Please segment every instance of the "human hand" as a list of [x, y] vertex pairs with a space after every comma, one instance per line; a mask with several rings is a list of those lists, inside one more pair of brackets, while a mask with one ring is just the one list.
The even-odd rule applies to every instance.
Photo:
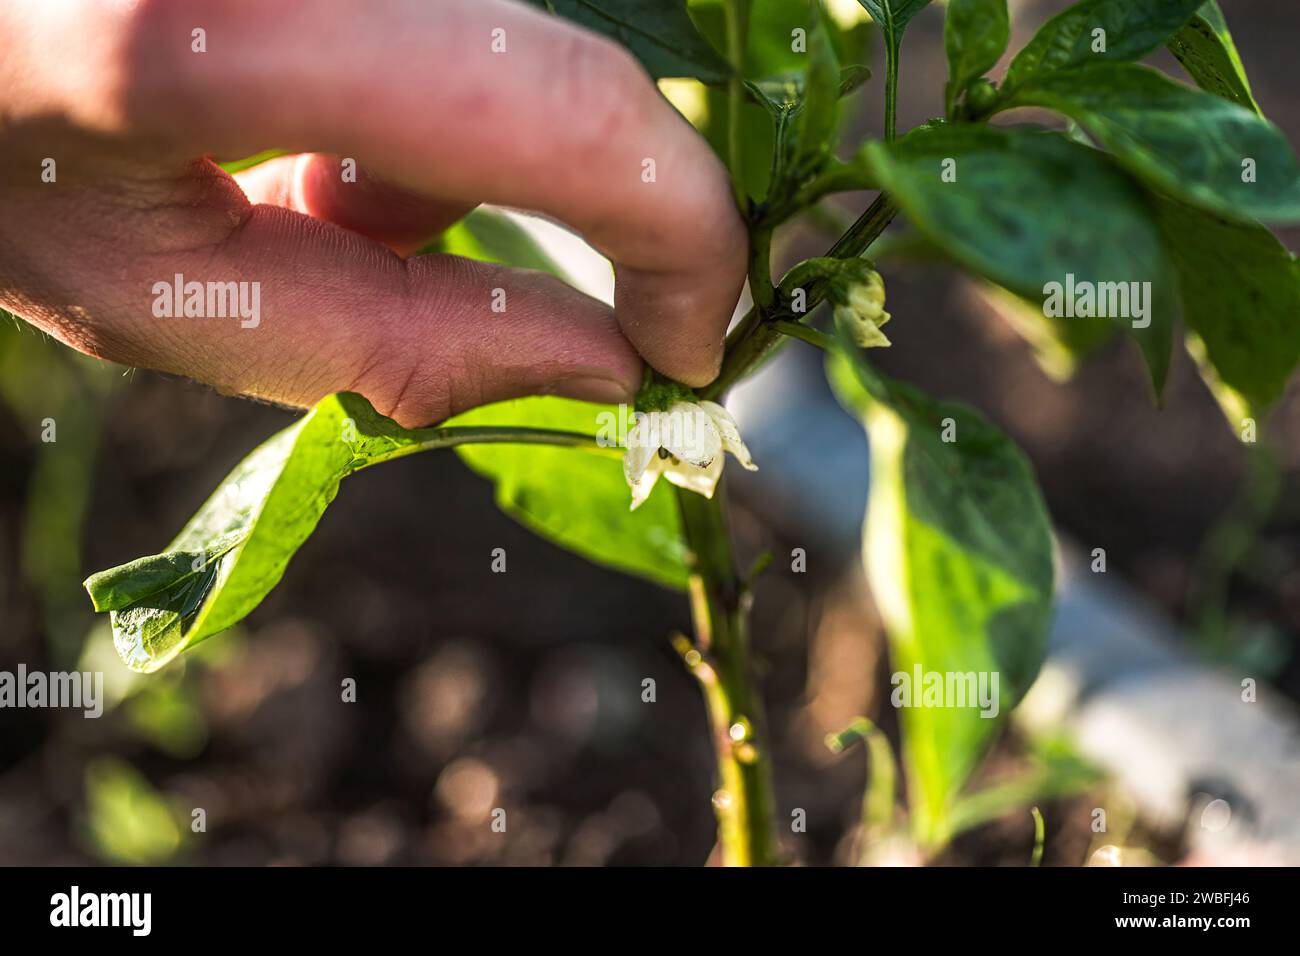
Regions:
[[[721, 164], [625, 51], [608, 41], [509, 0], [372, 1], [325, 4], [199, 0], [45, 4], [0, 0], [0, 304], [83, 352], [124, 364], [184, 375], [226, 391], [291, 405], [307, 405], [332, 391], [355, 390], [404, 426], [424, 425], [478, 404], [538, 392], [611, 402], [631, 400], [642, 378], [641, 356], [667, 375], [698, 387], [716, 376], [727, 324], [745, 274], [745, 234]], [[534, 210], [568, 223], [616, 264], [615, 310], [548, 276], [438, 255], [403, 258], [482, 201]], [[254, 328], [236, 318], [155, 317], [153, 285], [184, 281], [260, 283], [260, 320]], [[274, 146], [293, 153], [231, 178], [207, 157], [237, 158]], [[356, 158], [357, 182], [343, 182], [341, 158]], [[506, 289], [506, 311], [492, 312], [493, 289]], [[505, 29], [506, 53], [492, 52], [493, 30]], [[656, 182], [642, 181], [643, 159], [655, 159]], [[203, 29], [206, 52], [192, 51], [194, 29]], [[52, 158], [55, 181], [42, 178]]]

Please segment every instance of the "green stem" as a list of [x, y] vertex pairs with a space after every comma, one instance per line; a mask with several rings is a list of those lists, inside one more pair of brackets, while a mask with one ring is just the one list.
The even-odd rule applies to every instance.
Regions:
[[786, 320], [779, 320], [771, 323], [772, 328], [783, 335], [798, 339], [825, 351], [830, 351], [833, 347], [833, 342], [830, 336], [803, 324]]
[[447, 448], [465, 444], [537, 444], [578, 448], [621, 458], [624, 449], [603, 445], [593, 436], [575, 432], [512, 426], [453, 426], [421, 429], [414, 433], [421, 436], [418, 442], [396, 448], [368, 460], [367, 465], [381, 463], [425, 451]]
[[681, 637], [675, 642], [686, 663], [702, 687], [714, 744], [719, 783], [713, 798], [723, 861], [727, 866], [771, 866], [781, 862], [775, 831], [775, 803], [763, 705], [752, 672], [748, 625], [751, 595], [747, 584], [738, 578], [720, 489], [712, 500], [679, 488], [677, 494], [687, 544], [691, 603], [696, 635], [694, 646]]
[[753, 232], [750, 237], [749, 284], [756, 311], [761, 315], [769, 313], [775, 305], [775, 297], [776, 291], [772, 284], [770, 264], [772, 229], [767, 228]]
[[887, 43], [886, 56], [887, 65], [885, 89], [885, 141], [893, 140], [896, 135], [897, 98], [898, 86], [898, 51], [896, 46], [890, 47]]
[[728, 146], [730, 171], [737, 205], [744, 212], [749, 207], [744, 183], [745, 173], [742, 115], [744, 100], [744, 86], [745, 51], [749, 14], [749, 0], [728, 0], [725, 4], [725, 24], [727, 52], [732, 71], [728, 86]]
[[[756, 308], [747, 313], [728, 336], [726, 352], [719, 376], [711, 384], [700, 390], [701, 398], [717, 401], [735, 384], [749, 374], [784, 342], [781, 332], [773, 327], [772, 322], [791, 317], [777, 310], [765, 316]], [[868, 208], [828, 251], [827, 257], [852, 258], [861, 255], [889, 224], [897, 213], [897, 208], [885, 193], [880, 193]], [[824, 287], [818, 282], [807, 290], [807, 314], [811, 314], [824, 296]]]
[[1240, 491], [1227, 512], [1210, 531], [1193, 565], [1189, 590], [1189, 602], [1194, 633], [1200, 642], [1202, 651], [1213, 658], [1224, 659], [1234, 650], [1228, 636], [1228, 595], [1233, 576], [1250, 552], [1274, 508], [1281, 488], [1282, 464], [1277, 450], [1267, 442], [1246, 448], [1246, 472]]
[[[686, 663], [701, 685], [714, 742], [719, 784], [713, 798], [723, 862], [729, 866], [761, 866], [779, 863], [774, 824], [774, 800], [762, 705], [751, 672], [748, 631], [749, 587], [738, 578], [731, 547], [730, 533], [722, 501], [722, 487], [711, 500], [681, 489], [676, 490], [687, 548], [692, 615], [696, 633], [696, 645], [680, 637], [676, 643]], [[750, 330], [773, 308], [776, 298], [770, 275], [771, 227], [754, 223], [744, 184], [744, 158], [741, 122], [749, 0], [725, 0], [727, 52], [733, 70], [729, 86], [729, 158], [737, 205], [751, 226], [748, 276], [755, 305], [740, 324]]]

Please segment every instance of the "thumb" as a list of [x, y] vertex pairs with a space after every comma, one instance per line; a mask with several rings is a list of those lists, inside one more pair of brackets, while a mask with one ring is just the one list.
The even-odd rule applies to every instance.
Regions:
[[[103, 240], [102, 209], [94, 204], [44, 196], [31, 210], [16, 200], [17, 212], [60, 223], [54, 234], [25, 245], [25, 280], [21, 295], [6, 295], [0, 268], [0, 301], [67, 344], [110, 361], [189, 377], [227, 392], [294, 406], [309, 406], [333, 391], [359, 391], [380, 411], [408, 427], [428, 425], [480, 404], [534, 394], [550, 394], [601, 402], [632, 401], [641, 381], [643, 362], [621, 333], [611, 308], [547, 275], [438, 254], [404, 260], [380, 243], [335, 225], [275, 206], [250, 206], [226, 174], [209, 167], [207, 173], [160, 181], [158, 208], [126, 218], [110, 243]], [[258, 315], [242, 318], [227, 310], [208, 316], [202, 306], [186, 315], [191, 283], [207, 289], [247, 290]], [[187, 307], [160, 308], [158, 297], [182, 281]]]
[[643, 362], [621, 332], [611, 307], [544, 273], [508, 268], [452, 256], [419, 256], [406, 262], [410, 290], [403, 320], [391, 330], [396, 345], [369, 375], [364, 376], [357, 386], [380, 410], [408, 428], [430, 423], [479, 405], [527, 395], [548, 394], [603, 403], [633, 402], [643, 377]]

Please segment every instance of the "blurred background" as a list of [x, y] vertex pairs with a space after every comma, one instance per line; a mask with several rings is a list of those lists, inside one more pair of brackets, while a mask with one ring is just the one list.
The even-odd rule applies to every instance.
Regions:
[[[171, 862], [185, 864], [702, 864], [713, 852], [712, 762], [700, 694], [667, 640], [690, 622], [683, 597], [592, 565], [530, 534], [495, 510], [491, 487], [450, 454], [426, 454], [351, 477], [276, 591], [240, 628], [207, 642], [155, 676], [136, 676], [118, 664], [105, 618], [95, 618], [80, 583], [88, 573], [161, 550], [232, 466], [293, 416], [178, 380], [90, 361], [10, 319], [0, 338], [0, 670], [103, 670], [107, 704], [99, 721], [69, 710], [0, 710], [0, 864]], [[1062, 541], [1066, 585], [1045, 677], [980, 772], [978, 781], [1015, 790], [941, 854], [939, 864], [1024, 864], [1034, 843], [1029, 797], [1044, 809], [1047, 864], [1298, 861], [1296, 702], [1300, 697], [1300, 411], [1293, 388], [1267, 427], [1279, 460], [1255, 467], [1181, 350], [1161, 410], [1153, 407], [1137, 353], [1117, 339], [1071, 372], [1029, 346], [996, 300], [949, 268], [883, 259], [894, 321], [881, 368], [943, 397], [967, 400], [1003, 427], [1030, 454]], [[882, 635], [857, 563], [857, 536], [866, 490], [866, 440], [823, 390], [817, 357], [793, 349], [736, 396], [736, 411], [763, 471], [732, 488], [741, 553], [775, 552], [755, 609], [755, 642], [763, 673], [783, 830], [796, 808], [806, 811], [807, 832], [785, 834], [791, 858], [809, 865], [852, 862], [865, 776], [861, 750], [832, 755], [822, 739], [862, 713], [896, 739]], [[1286, 0], [1225, 1], [1224, 9], [1264, 112], [1300, 144], [1300, 104], [1293, 71], [1300, 7]], [[904, 42], [900, 129], [942, 113], [942, 7], [920, 14]], [[1067, 747], [1097, 770], [1065, 781], [1033, 776], [1049, 747]], [[1063, 2], [1013, 2], [1013, 51]], [[880, 130], [880, 83], [855, 94], [853, 127], [863, 136]], [[1259, 681], [1261, 704], [1243, 724], [1212, 702], [1237, 698], [1242, 674]], [[821, 253], [829, 238], [807, 224], [782, 237], [784, 260]], [[1108, 556], [1103, 585], [1089, 579], [1088, 556], [1100, 546]], [[782, 556], [799, 546], [808, 554], [807, 573], [792, 573]], [[507, 550], [509, 573], [491, 574], [490, 553]], [[492, 833], [490, 814], [505, 807], [508, 833]], [[356, 703], [339, 701], [344, 678], [357, 680]], [[641, 701], [642, 679], [656, 680], [657, 702]], [[841, 204], [851, 218], [867, 201], [854, 195]], [[1107, 809], [1108, 831], [1094, 832], [1095, 809]], [[57, 423], [57, 442], [41, 441], [46, 418]], [[194, 808], [205, 811], [205, 832], [192, 830]]]

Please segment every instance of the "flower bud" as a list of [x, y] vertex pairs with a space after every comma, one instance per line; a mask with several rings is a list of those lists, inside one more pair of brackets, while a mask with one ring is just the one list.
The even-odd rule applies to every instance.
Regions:
[[998, 99], [998, 90], [988, 79], [980, 78], [971, 83], [966, 92], [965, 99], [966, 111], [971, 118], [980, 118], [992, 110]]
[[832, 291], [833, 313], [836, 322], [844, 326], [858, 345], [865, 348], [890, 346], [890, 342], [880, 329], [890, 318], [890, 314], [884, 310], [885, 292], [883, 280], [879, 273], [869, 268], [864, 268], [846, 285]]

